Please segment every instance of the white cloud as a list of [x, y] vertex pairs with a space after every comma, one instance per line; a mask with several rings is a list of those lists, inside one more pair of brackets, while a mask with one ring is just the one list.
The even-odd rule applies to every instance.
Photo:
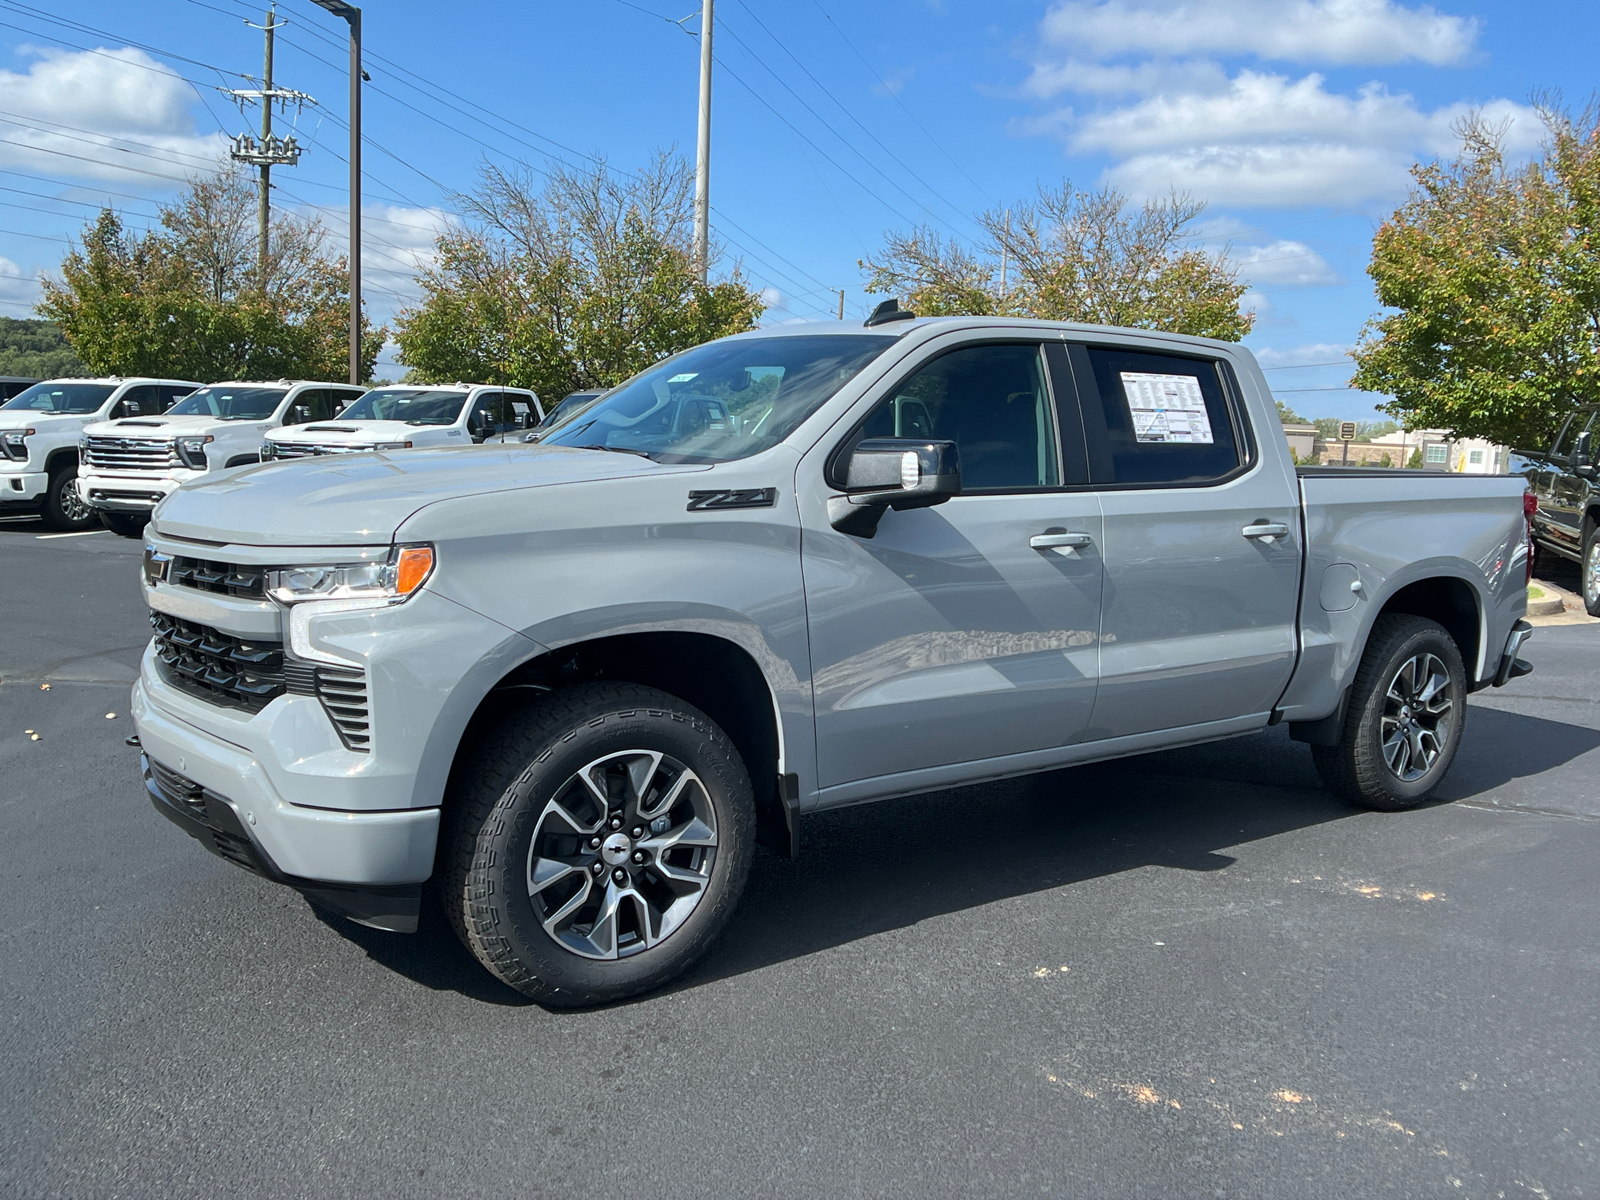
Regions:
[[1292, 240], [1280, 239], [1264, 245], [1228, 247], [1228, 258], [1239, 267], [1241, 276], [1252, 284], [1307, 285], [1340, 282], [1340, 276], [1323, 257], [1304, 243]]
[[1285, 348], [1261, 347], [1252, 350], [1263, 368], [1271, 368], [1305, 366], [1312, 364], [1333, 364], [1345, 367], [1353, 367], [1353, 362], [1347, 357], [1353, 346], [1343, 343], [1313, 343]]
[[1222, 58], [1249, 56], [1280, 61], [1358, 65], [1388, 64], [1414, 60], [1440, 66], [1462, 62], [1471, 54], [1480, 28], [1476, 19], [1442, 15], [1429, 6], [1411, 7], [1386, 0], [1102, 0], [1068, 0], [1048, 12], [1040, 29], [1047, 42], [1101, 59], [1128, 53], [1164, 58], [1210, 55]]
[[[375, 320], [386, 321], [402, 307], [419, 302], [422, 294], [415, 277], [434, 261], [436, 238], [453, 225], [453, 217], [443, 209], [406, 207], [382, 203], [363, 204], [362, 213], [362, 272], [366, 307]], [[348, 251], [348, 210], [341, 206], [321, 205], [305, 209], [328, 227], [331, 251], [342, 254]]]
[[41, 273], [38, 268], [23, 268], [9, 258], [0, 257], [0, 316], [27, 317], [33, 315], [23, 310], [38, 301], [41, 292], [40, 283]]
[[135, 183], [145, 187], [168, 187], [190, 174], [211, 169], [225, 153], [225, 139], [219, 134], [196, 134], [191, 107], [196, 97], [192, 87], [140, 49], [98, 49], [92, 52], [44, 50], [26, 72], [0, 71], [0, 164], [58, 176]]

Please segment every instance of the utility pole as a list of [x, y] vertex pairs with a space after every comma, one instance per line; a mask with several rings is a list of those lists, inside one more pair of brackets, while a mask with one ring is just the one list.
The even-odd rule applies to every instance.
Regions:
[[315, 4], [331, 14], [348, 22], [350, 35], [349, 94], [349, 247], [348, 261], [350, 306], [349, 319], [349, 375], [351, 384], [362, 383], [361, 272], [361, 146], [361, 82], [366, 76], [362, 66], [362, 40], [361, 9], [340, 0], [311, 0]]
[[1009, 254], [1010, 220], [1009, 208], [1005, 213], [1004, 236], [1002, 247], [1001, 290], [1002, 301], [1007, 296], [1007, 278]]
[[265, 25], [255, 26], [246, 21], [251, 28], [261, 28], [265, 34], [264, 71], [261, 89], [233, 89], [228, 91], [242, 110], [248, 102], [258, 102], [261, 107], [261, 139], [259, 143], [247, 132], [236, 137], [230, 149], [232, 160], [256, 166], [260, 172], [258, 214], [257, 272], [259, 289], [264, 293], [269, 283], [269, 255], [271, 170], [274, 165], [291, 166], [297, 165], [301, 150], [292, 134], [286, 139], [277, 139], [272, 130], [273, 107], [276, 102], [286, 108], [291, 101], [299, 107], [316, 102], [302, 92], [274, 88], [274, 42], [276, 29], [288, 22], [276, 20], [275, 5], [267, 11]]
[[709, 225], [710, 203], [709, 195], [711, 94], [713, 54], [712, 45], [714, 0], [703, 0], [701, 36], [700, 81], [694, 212], [695, 220], [694, 243], [694, 267], [701, 283], [707, 283], [709, 260]]
[[839, 298], [838, 313], [838, 319], [842, 322], [845, 318], [845, 289], [834, 289], [838, 291]]

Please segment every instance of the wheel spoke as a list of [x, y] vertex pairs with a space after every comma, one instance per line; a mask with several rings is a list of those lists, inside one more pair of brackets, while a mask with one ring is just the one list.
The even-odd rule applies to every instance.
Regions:
[[600, 958], [615, 958], [617, 954], [617, 942], [622, 892], [614, 883], [608, 882], [601, 901], [600, 909], [588, 935], [588, 939]]
[[606, 810], [602, 801], [599, 807], [600, 816], [593, 823], [585, 824], [580, 818], [561, 802], [563, 797], [559, 795], [548, 802], [539, 820], [537, 827], [538, 833], [546, 832], [546, 824], [553, 818], [565, 825], [568, 831], [574, 835], [593, 835], [604, 827]]
[[575, 873], [585, 874], [583, 867], [557, 859], [539, 857], [533, 859], [528, 875], [528, 887], [530, 896], [537, 894]]
[[1394, 773], [1403, 777], [1405, 769], [1401, 758], [1409, 758], [1407, 741], [1403, 730], [1397, 726], [1391, 734], [1383, 740], [1382, 749], [1385, 760]]
[[541, 922], [547, 933], [560, 942], [562, 929], [571, 916], [584, 906], [590, 898], [593, 886], [589, 878], [585, 875], [582, 888], [555, 912], [551, 914]]
[[646, 810], [641, 806], [638, 813], [642, 819], [649, 820], [662, 813], [671, 811], [689, 785], [698, 781], [692, 773], [685, 771], [674, 782], [661, 800]]

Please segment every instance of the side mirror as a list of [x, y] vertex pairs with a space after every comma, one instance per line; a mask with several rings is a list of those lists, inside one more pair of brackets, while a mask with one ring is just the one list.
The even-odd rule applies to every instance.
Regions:
[[1587, 468], [1592, 475], [1593, 465], [1591, 453], [1591, 431], [1584, 431], [1578, 435], [1569, 458], [1570, 465], [1577, 473], [1584, 473]]
[[123, 406], [124, 416], [137, 416], [141, 414], [141, 407], [138, 401], [125, 401]]
[[308, 423], [311, 419], [311, 408], [307, 405], [296, 405], [292, 408], [295, 419], [291, 424], [303, 424]]
[[881, 438], [862, 440], [851, 453], [845, 469], [845, 494], [828, 500], [829, 522], [842, 533], [872, 539], [885, 512], [928, 507], [942, 503], [961, 493], [961, 477], [957, 445], [952, 441], [934, 441], [906, 438]]

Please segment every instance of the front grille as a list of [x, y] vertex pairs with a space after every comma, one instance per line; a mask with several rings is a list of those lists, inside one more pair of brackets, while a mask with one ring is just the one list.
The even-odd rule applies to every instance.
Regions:
[[157, 653], [170, 681], [177, 687], [212, 702], [257, 713], [285, 690], [282, 644], [276, 641], [248, 641], [197, 623], [152, 610], [150, 621], [154, 629]]
[[317, 696], [345, 746], [351, 750], [369, 752], [371, 743], [368, 690], [364, 671], [357, 668], [343, 668], [291, 660], [285, 664], [284, 673], [288, 692], [296, 694]]
[[100, 470], [164, 472], [183, 465], [177, 456], [173, 442], [97, 436], [87, 438], [86, 465]]
[[284, 459], [335, 454], [366, 452], [372, 447], [341, 444], [328, 444], [305, 442], [274, 442], [273, 457], [277, 459]]
[[249, 599], [265, 599], [265, 576], [267, 568], [256, 566], [227, 563], [184, 556], [175, 556], [169, 565], [166, 578], [173, 585]]

